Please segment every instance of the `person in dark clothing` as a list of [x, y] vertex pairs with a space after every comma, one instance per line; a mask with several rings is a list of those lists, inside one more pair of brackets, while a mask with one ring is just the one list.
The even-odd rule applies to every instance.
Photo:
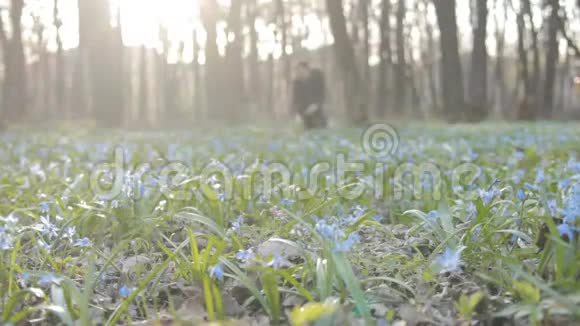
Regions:
[[309, 64], [305, 62], [301, 62], [297, 67], [296, 72], [296, 78], [293, 82], [292, 108], [294, 113], [300, 116], [307, 130], [312, 129], [326, 128], [328, 123], [327, 118], [324, 112], [324, 104], [326, 93], [326, 88], [324, 74], [321, 70], [311, 68]]

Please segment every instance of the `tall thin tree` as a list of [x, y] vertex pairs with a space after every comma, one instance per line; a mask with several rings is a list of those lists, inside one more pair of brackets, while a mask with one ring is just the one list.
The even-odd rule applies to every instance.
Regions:
[[334, 39], [335, 56], [343, 77], [344, 94], [347, 111], [350, 117], [351, 122], [356, 125], [365, 124], [368, 120], [367, 98], [364, 94], [364, 87], [357, 64], [354, 47], [348, 35], [342, 0], [326, 0], [326, 5], [329, 16], [330, 26]]
[[388, 99], [387, 94], [388, 90], [387, 89], [388, 71], [392, 63], [391, 44], [391, 40], [390, 35], [391, 31], [390, 26], [391, 0], [383, 0], [381, 1], [380, 34], [378, 80], [376, 94], [377, 99], [376, 104], [376, 111], [378, 116], [384, 116], [387, 111], [387, 103]]
[[438, 24], [440, 29], [440, 44], [442, 56], [441, 83], [442, 87], [443, 99], [447, 120], [451, 122], [456, 122], [463, 119], [465, 106], [463, 76], [461, 62], [459, 54], [458, 31], [456, 13], [456, 0], [435, 0], [434, 2]]
[[548, 5], [550, 12], [549, 14], [548, 25], [547, 53], [545, 63], [545, 70], [543, 102], [543, 118], [552, 118], [554, 106], [554, 94], [557, 62], [559, 57], [558, 34], [560, 21], [559, 17], [560, 5], [560, 0], [549, 0]]
[[469, 98], [470, 104], [469, 109], [472, 111], [467, 113], [471, 120], [480, 120], [484, 118], [487, 113], [487, 94], [488, 82], [487, 78], [488, 72], [488, 53], [486, 44], [487, 36], [488, 5], [486, 0], [476, 0], [475, 16], [473, 14], [473, 44], [471, 60], [471, 66], [469, 84]]
[[5, 34], [2, 36], [5, 54], [4, 57], [5, 76], [3, 92], [3, 107], [5, 111], [6, 120], [19, 120], [23, 119], [27, 112], [29, 103], [28, 98], [28, 89], [25, 58], [22, 37], [22, 28], [21, 21], [24, 5], [24, 0], [11, 0], [10, 13], [10, 24], [12, 32], [12, 36], [9, 40]]

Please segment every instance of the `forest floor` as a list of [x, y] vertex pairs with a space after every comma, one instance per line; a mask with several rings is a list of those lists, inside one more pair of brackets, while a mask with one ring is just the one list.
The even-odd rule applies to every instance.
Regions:
[[573, 324], [580, 321], [580, 253], [578, 243], [580, 204], [580, 127], [572, 124], [485, 125], [442, 127], [414, 126], [396, 130], [386, 125], [375, 125], [366, 130], [348, 129], [309, 132], [238, 129], [224, 132], [168, 132], [146, 133], [100, 132], [6, 132], [0, 136], [0, 324], [73, 325], [187, 325], [223, 321], [211, 325], [258, 325], [281, 324], [304, 325], [466, 325]]

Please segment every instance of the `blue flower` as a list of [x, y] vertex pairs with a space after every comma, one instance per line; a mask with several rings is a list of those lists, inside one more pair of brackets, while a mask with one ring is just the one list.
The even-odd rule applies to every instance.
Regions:
[[427, 218], [432, 222], [437, 222], [439, 218], [439, 214], [438, 211], [434, 210], [432, 211], [431, 211], [427, 214]]
[[48, 216], [41, 216], [40, 221], [40, 223], [35, 226], [43, 235], [47, 235], [49, 239], [53, 238], [58, 236], [59, 229], [53, 224], [50, 221]]
[[291, 199], [284, 198], [280, 200], [280, 204], [285, 207], [287, 208], [291, 206], [295, 203], [295, 201]]
[[337, 241], [335, 245], [334, 251], [340, 253], [345, 253], [349, 252], [354, 245], [359, 242], [360, 242], [360, 237], [359, 235], [355, 233], [351, 233], [346, 240], [341, 241]]
[[477, 218], [478, 211], [476, 206], [473, 202], [469, 202], [467, 206], [467, 211], [468, 219], [474, 219], [476, 216]]
[[484, 205], [486, 206], [492, 203], [493, 200], [497, 194], [495, 188], [493, 188], [489, 190], [488, 191], [480, 189], [479, 194], [482, 200]]
[[525, 153], [522, 151], [517, 151], [514, 153], [514, 157], [516, 161], [520, 161], [525, 157]]
[[50, 210], [50, 207], [48, 203], [46, 202], [44, 202], [40, 204], [40, 210], [42, 214], [48, 214]]
[[558, 188], [561, 190], [563, 190], [567, 188], [569, 184], [570, 180], [566, 178], [567, 179], [564, 179], [558, 182]]
[[472, 241], [478, 240], [476, 239], [478, 238], [481, 231], [481, 226], [477, 226], [474, 230], [473, 228], [472, 235], [472, 239], [471, 237]]
[[24, 272], [20, 274], [20, 277], [23, 283], [28, 284], [30, 280], [31, 276], [29, 272]]
[[14, 243], [14, 239], [11, 234], [8, 233], [6, 228], [2, 227], [0, 227], [0, 250], [9, 250], [13, 248]]
[[324, 220], [320, 220], [316, 225], [316, 229], [319, 234], [324, 238], [328, 240], [334, 240], [339, 239], [339, 238], [344, 236], [344, 232], [337, 226], [333, 224], [329, 224]]
[[279, 269], [291, 266], [287, 259], [280, 255], [276, 254], [277, 255], [274, 255], [272, 259], [267, 265], [267, 266], [272, 268], [275, 269]]
[[223, 281], [224, 275], [224, 271], [221, 265], [219, 264], [218, 264], [208, 268], [209, 276], [214, 279], [221, 281]]
[[440, 268], [440, 273], [450, 272], [458, 270], [462, 263], [461, 260], [461, 251], [457, 250], [453, 250], [448, 247], [443, 253], [436, 258], [436, 262], [437, 262]]
[[39, 279], [38, 284], [40, 286], [60, 285], [62, 283], [63, 279], [59, 277], [58, 277], [51, 273], [47, 273]]
[[131, 294], [133, 291], [134, 290], [130, 288], [125, 285], [119, 289], [119, 296], [123, 298], [128, 298]]
[[569, 225], [564, 223], [558, 226], [557, 229], [561, 237], [564, 238], [565, 236], [570, 240], [572, 240], [574, 237], [574, 229]]
[[577, 221], [576, 220], [580, 214], [580, 184], [577, 183], [572, 186], [569, 193], [568, 197], [566, 201], [566, 206], [564, 210], [564, 220], [566, 223], [573, 224]]
[[83, 238], [81, 239], [77, 239], [73, 244], [74, 247], [78, 247], [85, 248], [91, 247], [91, 241], [87, 238]]
[[552, 217], [556, 216], [558, 211], [557, 202], [555, 199], [551, 199], [553, 200], [549, 200], [547, 204], [549, 210]]
[[380, 214], [375, 214], [373, 218], [376, 221], [380, 223], [381, 222], [384, 220], [384, 216]]
[[512, 178], [512, 181], [516, 184], [520, 184], [522, 180], [525, 176], [525, 171], [520, 169], [521, 170], [517, 170], [515, 174]]
[[524, 191], [522, 189], [518, 189], [520, 190], [517, 190], [516, 194], [516, 198], [521, 202], [522, 202], [526, 199], [526, 195]]
[[241, 262], [246, 263], [254, 259], [255, 255], [249, 250], [241, 250], [236, 253], [236, 259], [240, 260]]
[[241, 214], [237, 219], [232, 222], [232, 229], [237, 232], [239, 232], [244, 222], [244, 218]]
[[539, 184], [543, 183], [545, 179], [545, 175], [544, 170], [543, 168], [538, 168], [536, 176], [535, 184]]

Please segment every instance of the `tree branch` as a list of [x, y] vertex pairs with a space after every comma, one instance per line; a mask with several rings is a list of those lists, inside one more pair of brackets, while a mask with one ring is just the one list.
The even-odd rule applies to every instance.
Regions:
[[567, 42], [569, 48], [573, 50], [576, 57], [580, 58], [580, 49], [574, 42], [567, 33], [565, 27], [564, 21], [565, 20], [560, 17], [559, 18], [559, 29], [562, 35]]

